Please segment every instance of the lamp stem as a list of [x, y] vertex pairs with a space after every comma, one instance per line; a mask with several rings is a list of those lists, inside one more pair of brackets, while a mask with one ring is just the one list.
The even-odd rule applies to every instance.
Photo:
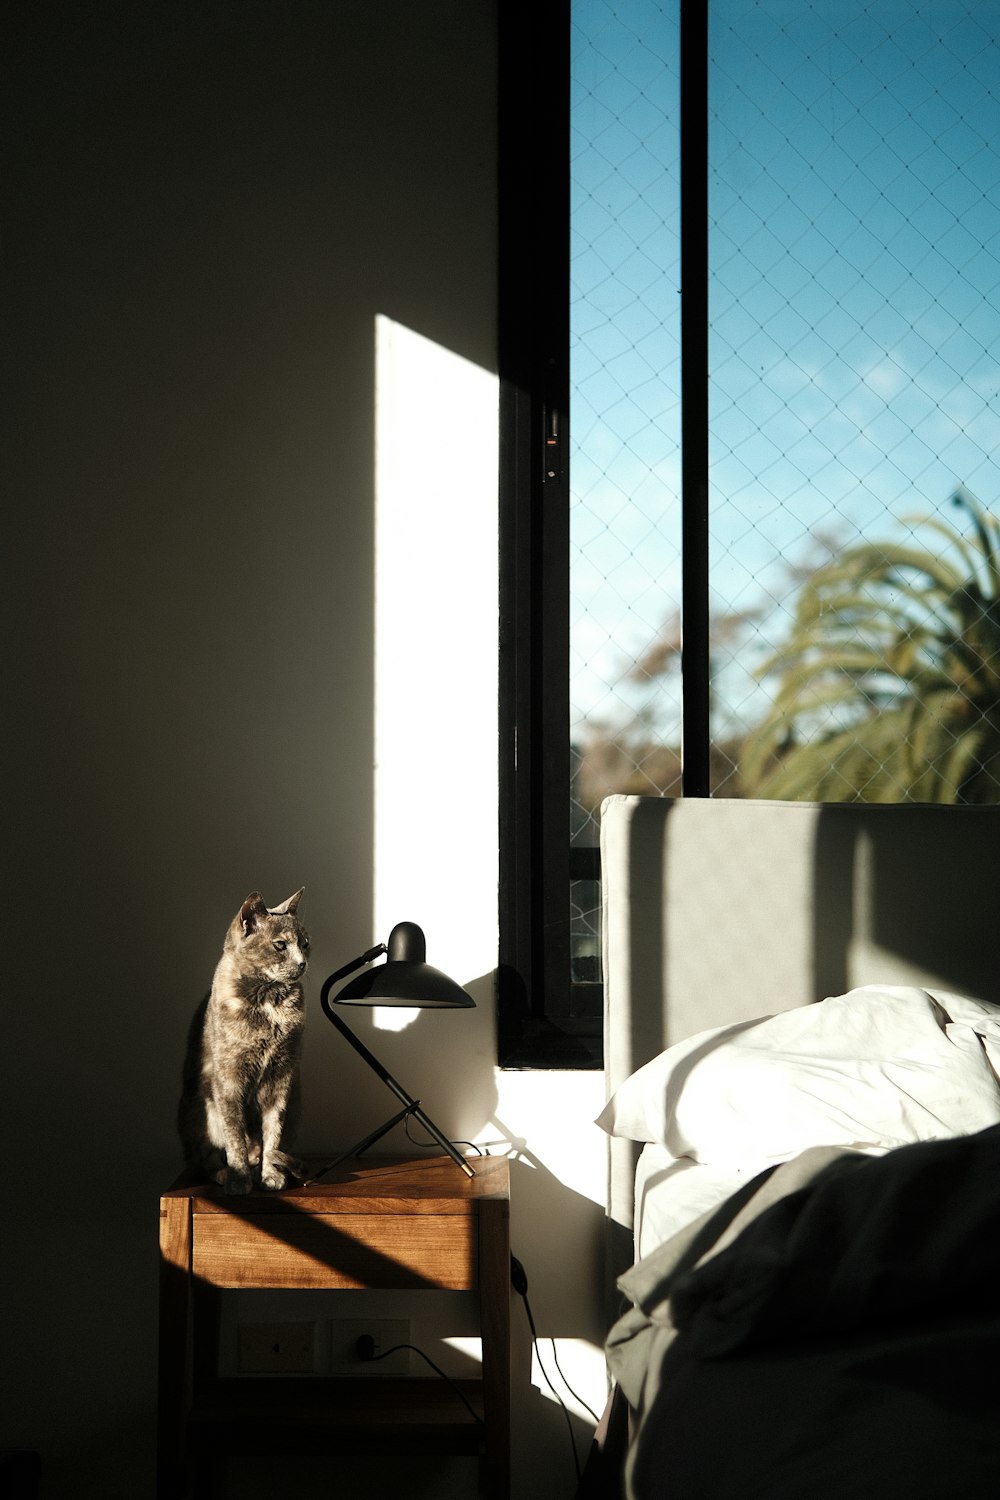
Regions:
[[[454, 1145], [438, 1128], [422, 1108], [418, 1100], [413, 1099], [333, 1009], [328, 994], [335, 983], [370, 959], [366, 956], [326, 979], [322, 988], [320, 999], [324, 1013], [341, 1034], [405, 1107], [400, 1114], [345, 1155], [357, 1154], [406, 1116], [411, 1114], [469, 1177], [475, 1177], [475, 1171]], [[386, 949], [382, 944], [371, 956], [377, 956]]]

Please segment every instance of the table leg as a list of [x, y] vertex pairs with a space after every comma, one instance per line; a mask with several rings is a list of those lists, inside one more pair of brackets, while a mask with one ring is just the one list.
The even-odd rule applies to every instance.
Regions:
[[191, 1308], [191, 1199], [184, 1197], [165, 1197], [160, 1200], [159, 1372], [158, 1399], [157, 1500], [173, 1500], [184, 1492], [185, 1430], [190, 1409], [192, 1385]]
[[483, 1493], [492, 1500], [510, 1500], [510, 1280], [509, 1201], [485, 1199], [479, 1206], [479, 1287], [485, 1427]]

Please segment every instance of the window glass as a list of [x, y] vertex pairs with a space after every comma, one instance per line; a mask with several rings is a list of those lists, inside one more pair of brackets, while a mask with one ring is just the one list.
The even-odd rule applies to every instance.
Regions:
[[619, 6], [600, 0], [574, 0], [571, 52], [570, 431], [570, 737], [572, 748], [571, 842], [597, 843], [599, 804], [608, 791], [676, 789], [680, 714], [679, 681], [662, 644], [675, 626], [680, 604], [680, 458], [678, 28], [676, 8], [642, 0]]
[[[996, 130], [1000, 61], [989, 0], [952, 3], [713, 0], [709, 12], [710, 661], [713, 795], [793, 798], [956, 801], [1000, 799], [1000, 411], [995, 350], [1000, 346], [1000, 150]], [[574, 0], [572, 37], [571, 444], [571, 833], [574, 843], [595, 843], [600, 800], [610, 791], [680, 793], [681, 693], [678, 30], [677, 6]], [[575, 915], [583, 946], [587, 917]]]

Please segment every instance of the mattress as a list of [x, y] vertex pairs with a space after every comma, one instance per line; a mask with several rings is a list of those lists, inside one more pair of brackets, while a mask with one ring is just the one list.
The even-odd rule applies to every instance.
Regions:
[[706, 1214], [710, 1213], [757, 1173], [757, 1167], [701, 1164], [687, 1158], [675, 1159], [662, 1144], [647, 1143], [640, 1154], [635, 1177], [635, 1259], [640, 1259]]

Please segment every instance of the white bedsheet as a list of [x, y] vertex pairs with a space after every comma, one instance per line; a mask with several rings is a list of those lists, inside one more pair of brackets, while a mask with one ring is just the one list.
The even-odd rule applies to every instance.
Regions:
[[[635, 1174], [635, 1252], [637, 1261], [702, 1216], [719, 1207], [727, 1197], [774, 1163], [769, 1161], [737, 1166], [698, 1163], [689, 1158], [675, 1159], [661, 1144], [647, 1143], [641, 1152]], [[885, 1147], [855, 1148], [853, 1154], [877, 1156], [885, 1155]]]
[[661, 1144], [649, 1143], [644, 1146], [637, 1165], [635, 1180], [635, 1257], [640, 1259], [699, 1217], [717, 1206], [746, 1179], [739, 1170], [699, 1164], [688, 1158], [676, 1159]]
[[764, 1168], [697, 1163], [689, 1158], [674, 1159], [664, 1146], [650, 1142], [643, 1149], [637, 1166], [635, 1182], [635, 1255], [639, 1259], [703, 1215], [715, 1209], [730, 1195]]

